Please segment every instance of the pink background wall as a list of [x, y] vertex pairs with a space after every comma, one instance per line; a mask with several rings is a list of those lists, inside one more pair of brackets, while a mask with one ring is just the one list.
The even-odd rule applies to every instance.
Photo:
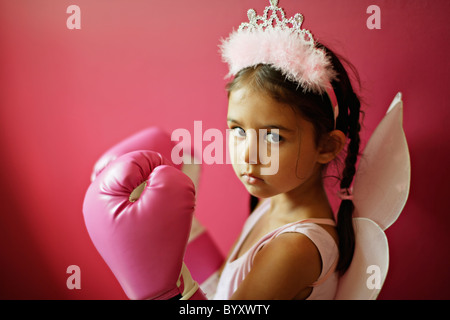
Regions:
[[[125, 297], [116, 281], [92, 245], [84, 226], [81, 209], [93, 164], [102, 152], [123, 138], [151, 125], [157, 125], [170, 132], [178, 127], [193, 130], [194, 119], [203, 121], [203, 130], [216, 127], [224, 131], [227, 102], [224, 90], [226, 69], [218, 54], [218, 41], [246, 19], [246, 10], [253, 7], [260, 13], [269, 1], [247, 0], [148, 1], [88, 0], [0, 0], [0, 232], [0, 299], [120, 299]], [[324, 0], [306, 1], [280, 0], [289, 17], [300, 10], [306, 17], [304, 27], [349, 59], [358, 68], [362, 81], [366, 118], [363, 136], [365, 142], [386, 111], [390, 102], [399, 90], [404, 94], [404, 126], [410, 149], [412, 166], [412, 182], [409, 200], [399, 220], [387, 231], [390, 247], [390, 269], [379, 299], [450, 299], [450, 245], [448, 194], [450, 151], [448, 88], [450, 32], [447, 19], [450, 11], [450, 2], [442, 0], [377, 1], [355, 0]], [[205, 165], [200, 186], [197, 217], [210, 231], [225, 255], [248, 214], [248, 196], [228, 165]], [[368, 30], [366, 8], [373, 3], [381, 7], [381, 30]], [[71, 3], [81, 7], [81, 30], [68, 30], [66, 9]], [[68, 290], [66, 268], [73, 264], [81, 267], [81, 290]]]

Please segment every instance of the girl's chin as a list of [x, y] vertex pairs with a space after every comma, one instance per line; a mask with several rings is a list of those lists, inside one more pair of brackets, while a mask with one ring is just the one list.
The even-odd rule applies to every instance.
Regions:
[[250, 195], [251, 195], [258, 198], [268, 198], [274, 195], [266, 190], [262, 189], [264, 188], [253, 186], [249, 186], [244, 184], [246, 188]]

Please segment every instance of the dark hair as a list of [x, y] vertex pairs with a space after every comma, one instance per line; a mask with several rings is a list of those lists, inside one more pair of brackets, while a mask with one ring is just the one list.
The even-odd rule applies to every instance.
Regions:
[[[290, 106], [313, 124], [315, 130], [316, 144], [318, 144], [323, 136], [334, 129], [334, 117], [330, 100], [327, 94], [315, 94], [311, 92], [306, 92], [296, 83], [290, 81], [278, 71], [269, 65], [261, 64], [256, 66], [242, 69], [226, 87], [228, 93], [240, 87], [242, 83], [253, 86], [253, 88], [260, 89], [268, 94], [275, 100]], [[334, 69], [338, 74], [336, 79], [331, 82], [339, 105], [339, 115], [336, 122], [336, 129], [342, 131], [347, 137], [349, 141], [346, 149], [345, 166], [341, 174], [340, 189], [350, 188], [356, 171], [355, 167], [360, 147], [360, 127], [361, 105], [360, 100], [354, 91], [348, 74], [341, 61], [345, 61], [354, 73], [355, 77], [359, 81], [358, 74], [352, 65], [321, 44], [317, 44], [318, 48], [324, 50], [329, 57]], [[354, 208], [352, 200], [342, 200], [337, 215], [337, 230], [339, 241], [339, 259], [336, 269], [341, 275], [348, 269], [352, 260], [355, 246], [355, 238], [352, 219]], [[252, 212], [257, 203], [257, 199], [251, 195], [250, 206]]]

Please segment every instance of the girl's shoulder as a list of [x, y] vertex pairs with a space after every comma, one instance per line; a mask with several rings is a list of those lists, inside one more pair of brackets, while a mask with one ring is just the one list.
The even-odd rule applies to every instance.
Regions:
[[[260, 299], [294, 299], [302, 292], [309, 289], [309, 286], [317, 280], [321, 272], [321, 258], [320, 253], [314, 243], [305, 234], [288, 232], [279, 235], [264, 245], [254, 256], [252, 268], [239, 288], [238, 295], [257, 297]], [[266, 290], [270, 287], [270, 291]]]

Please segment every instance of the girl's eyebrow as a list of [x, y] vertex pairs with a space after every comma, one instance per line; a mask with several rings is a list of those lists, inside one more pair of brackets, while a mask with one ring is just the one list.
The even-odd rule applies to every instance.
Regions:
[[[265, 129], [278, 129], [281, 131], [290, 132], [288, 133], [295, 132], [295, 130], [287, 128], [281, 125], [275, 124], [269, 124], [271, 125], [266, 125], [260, 128]], [[240, 123], [234, 119], [228, 117], [227, 122], [233, 122], [239, 125], [240, 125]]]

